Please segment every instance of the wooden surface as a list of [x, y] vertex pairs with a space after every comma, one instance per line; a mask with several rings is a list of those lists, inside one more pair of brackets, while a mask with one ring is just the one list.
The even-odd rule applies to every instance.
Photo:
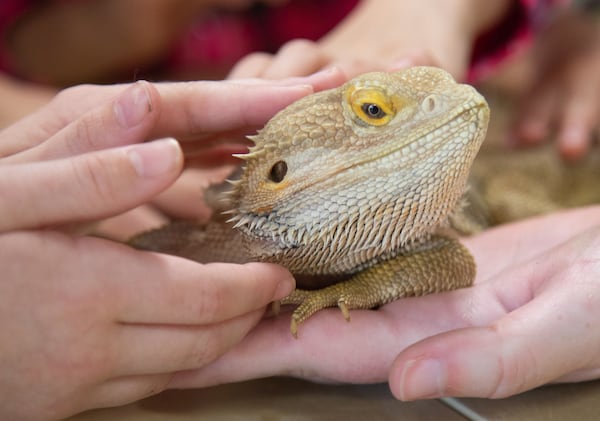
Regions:
[[368, 385], [322, 385], [289, 378], [272, 378], [210, 388], [193, 390], [168, 391], [142, 401], [121, 407], [90, 411], [71, 418], [70, 421], [143, 420], [245, 420], [290, 421], [343, 419], [348, 420], [439, 420], [450, 421], [471, 419], [476, 420], [541, 420], [566, 420], [573, 421], [600, 420], [600, 381], [545, 387], [506, 399], [497, 400], [479, 399], [431, 400], [403, 403], [394, 399], [386, 384]]
[[330, 385], [316, 384], [289, 378], [271, 378], [242, 383], [226, 385], [205, 389], [169, 391], [133, 404], [122, 407], [90, 411], [72, 418], [71, 421], [138, 420], [225, 420], [279, 420], [286, 421], [343, 419], [348, 420], [463, 420], [465, 419], [440, 401], [433, 400], [408, 403], [403, 403], [394, 399], [386, 384], [368, 385]]

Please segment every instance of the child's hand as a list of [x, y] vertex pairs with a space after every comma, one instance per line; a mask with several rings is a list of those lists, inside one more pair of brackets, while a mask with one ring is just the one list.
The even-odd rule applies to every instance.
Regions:
[[537, 144], [555, 136], [561, 155], [572, 160], [582, 157], [588, 150], [594, 138], [600, 129], [600, 26], [588, 17], [580, 15], [570, 15], [561, 17], [542, 33], [536, 45], [533, 67], [535, 81], [530, 91], [526, 96], [515, 129], [516, 141], [522, 144]]

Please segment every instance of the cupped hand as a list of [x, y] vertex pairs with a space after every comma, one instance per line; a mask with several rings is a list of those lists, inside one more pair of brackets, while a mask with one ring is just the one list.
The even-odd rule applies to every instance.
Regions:
[[141, 143], [146, 140], [176, 134], [194, 153], [203, 150], [208, 154], [220, 147], [217, 135], [261, 124], [281, 107], [321, 86], [332, 84], [340, 73], [330, 73], [274, 85], [253, 81], [226, 83], [150, 84], [142, 81], [130, 86], [78, 87], [65, 91], [43, 109], [0, 132], [0, 265], [3, 269], [0, 290], [0, 419], [56, 419], [90, 408], [130, 402], [166, 388], [174, 372], [206, 365], [242, 338], [261, 317], [267, 303], [287, 295], [293, 287], [293, 279], [287, 270], [270, 264], [218, 264], [204, 265], [171, 256], [139, 251], [107, 240], [70, 234], [74, 223], [92, 222], [138, 206], [175, 182], [183, 167], [184, 156], [178, 143], [172, 139]]
[[478, 276], [474, 287], [445, 293], [400, 300], [373, 311], [354, 311], [348, 324], [337, 309], [322, 311], [302, 325], [297, 341], [289, 333], [289, 318], [284, 315], [262, 321], [239, 345], [207, 367], [178, 374], [171, 383], [171, 387], [194, 387], [275, 375], [291, 375], [319, 381], [365, 383], [389, 380], [393, 392], [399, 399], [408, 400], [448, 395], [490, 397], [508, 396], [549, 382], [584, 380], [600, 376], [600, 329], [597, 322], [600, 296], [600, 241], [600, 222], [600, 207], [590, 207], [528, 220], [496, 228], [463, 241], [474, 255], [478, 265]]

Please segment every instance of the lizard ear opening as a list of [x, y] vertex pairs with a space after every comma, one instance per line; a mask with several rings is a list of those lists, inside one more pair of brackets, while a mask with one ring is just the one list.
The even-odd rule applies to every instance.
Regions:
[[280, 183], [285, 177], [287, 173], [288, 168], [286, 162], [281, 160], [282, 161], [278, 161], [272, 166], [268, 176], [270, 181], [277, 183]]
[[352, 110], [359, 120], [369, 125], [376, 126], [381, 126], [387, 124], [395, 116], [396, 112], [393, 101], [389, 97], [383, 90], [372, 87], [353, 87], [348, 91], [347, 99]]

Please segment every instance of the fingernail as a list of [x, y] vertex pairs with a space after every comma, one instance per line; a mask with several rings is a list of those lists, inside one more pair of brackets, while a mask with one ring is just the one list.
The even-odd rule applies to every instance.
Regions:
[[442, 396], [445, 388], [446, 380], [446, 372], [445, 368], [438, 360], [432, 359], [415, 359], [407, 362], [402, 371], [400, 378], [400, 398], [403, 400], [409, 400], [433, 398]]
[[325, 68], [314, 73], [308, 76], [309, 78], [312, 77], [329, 76], [340, 72], [341, 70], [340, 68], [334, 65]]
[[124, 128], [129, 128], [137, 126], [144, 120], [145, 116], [152, 111], [152, 106], [149, 93], [146, 86], [146, 82], [140, 81], [127, 88], [119, 97], [115, 102], [114, 106], [114, 110], [118, 123]]
[[274, 300], [279, 300], [289, 295], [293, 290], [295, 286], [295, 281], [291, 278], [287, 278], [281, 281], [280, 281], [276, 289], [275, 295], [274, 296]]
[[168, 138], [147, 143], [139, 144], [128, 147], [126, 152], [137, 174], [141, 177], [153, 177], [162, 175], [171, 171], [178, 166], [183, 154], [176, 139]]

